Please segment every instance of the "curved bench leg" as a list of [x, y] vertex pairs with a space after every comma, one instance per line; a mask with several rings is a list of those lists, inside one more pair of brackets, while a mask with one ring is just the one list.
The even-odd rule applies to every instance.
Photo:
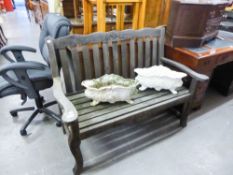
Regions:
[[76, 121], [69, 124], [68, 123], [69, 131], [68, 140], [70, 149], [75, 159], [75, 167], [74, 165], [73, 171], [74, 175], [80, 175], [83, 169], [83, 159], [80, 147], [81, 141], [79, 134], [79, 126], [78, 121]]

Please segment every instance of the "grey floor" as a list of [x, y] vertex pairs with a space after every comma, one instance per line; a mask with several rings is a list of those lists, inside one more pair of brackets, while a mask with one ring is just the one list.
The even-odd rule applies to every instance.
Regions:
[[[81, 146], [85, 162], [85, 169], [83, 174], [90, 175], [199, 175], [233, 175], [233, 94], [225, 98], [213, 90], [209, 89], [202, 109], [191, 114], [188, 126], [184, 129], [179, 128], [177, 122], [173, 122], [173, 118], [166, 116], [159, 116], [154, 119], [136, 124], [130, 124], [121, 126], [107, 131], [97, 136], [83, 141]], [[50, 120], [42, 115], [35, 120], [28, 129], [30, 135], [22, 138], [19, 134], [19, 129], [30, 113], [21, 113], [19, 117], [13, 120], [7, 111], [20, 105], [19, 96], [12, 96], [0, 100], [0, 175], [71, 175], [74, 161], [67, 145], [67, 138], [63, 134], [61, 129], [56, 127], [54, 121]], [[37, 43], [39, 35], [39, 27], [32, 22], [29, 22], [23, 7], [12, 13], [2, 14], [1, 17], [4, 21], [3, 26], [6, 34], [9, 39], [9, 44], [22, 44], [37, 47]], [[30, 54], [26, 54], [28, 60], [35, 60], [44, 62], [37, 53], [36, 56]], [[53, 98], [51, 90], [47, 90], [43, 92], [47, 100], [52, 100]], [[26, 105], [33, 105], [33, 102], [29, 100]], [[0, 64], [3, 64], [4, 60], [0, 59]], [[55, 106], [52, 110], [57, 110]], [[166, 121], [166, 125], [162, 124]]]

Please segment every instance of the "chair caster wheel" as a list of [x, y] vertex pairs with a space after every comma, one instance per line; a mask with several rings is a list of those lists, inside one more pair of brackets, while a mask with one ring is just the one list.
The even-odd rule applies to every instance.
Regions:
[[62, 122], [57, 122], [56, 125], [57, 127], [61, 127], [62, 126]]
[[18, 116], [17, 112], [10, 112], [10, 113], [12, 117], [17, 117]]
[[26, 136], [27, 135], [27, 131], [25, 130], [20, 130], [21, 137], [22, 136]]

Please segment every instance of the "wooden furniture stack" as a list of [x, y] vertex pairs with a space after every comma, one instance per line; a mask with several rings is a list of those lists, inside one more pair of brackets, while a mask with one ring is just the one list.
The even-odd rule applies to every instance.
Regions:
[[116, 29], [119, 30], [123, 30], [124, 28], [124, 22], [125, 6], [128, 5], [132, 5], [133, 7], [133, 11], [132, 28], [135, 29], [143, 28], [144, 27], [144, 23], [146, 6], [146, 0], [83, 0], [83, 4], [84, 22], [84, 34], [92, 33], [93, 13], [93, 6], [96, 5], [97, 11], [97, 31], [100, 32], [105, 32], [106, 30], [106, 6], [116, 6], [117, 11], [116, 18]]
[[63, 15], [67, 17], [68, 18], [80, 18], [82, 14], [82, 0], [63, 0], [61, 1], [62, 5]]
[[[80, 34], [94, 32], [96, 31], [108, 31], [117, 29], [120, 30], [132, 28], [153, 27], [156, 27], [160, 25], [166, 25], [167, 23], [170, 10], [171, 0], [118, 0], [107, 0], [113, 4], [114, 1], [118, 3], [118, 16], [116, 28], [114, 22], [105, 22], [105, 19], [100, 22], [104, 24], [99, 24], [100, 30], [98, 28], [96, 22], [93, 22], [93, 18], [90, 16], [93, 16], [93, 4], [97, 5], [96, 4], [98, 0], [84, 0], [87, 5], [83, 4], [81, 0], [62, 0], [63, 8], [63, 15], [71, 19], [73, 26], [73, 33], [78, 33]], [[139, 12], [140, 20], [139, 24], [137, 20], [137, 15], [133, 17], [135, 20], [127, 20], [123, 18], [124, 14], [123, 15], [125, 4], [131, 5], [129, 7], [134, 9], [133, 4], [141, 1], [145, 1], [145, 7], [146, 11], [143, 15]], [[85, 25], [82, 17], [86, 14], [86, 25]], [[105, 13], [102, 8], [100, 14], [102, 14], [102, 19], [106, 12]], [[134, 11], [130, 10], [131, 14], [128, 16], [133, 16]], [[88, 9], [83, 12], [83, 8], [87, 8]], [[84, 32], [84, 25], [87, 26]], [[134, 26], [131, 24], [135, 21]], [[119, 4], [123, 4], [120, 7]], [[96, 13], [98, 14], [98, 8]], [[102, 0], [101, 0], [103, 2], [107, 2]], [[102, 6], [104, 5], [106, 4], [102, 4]], [[100, 27], [105, 26], [106, 27]], [[134, 13], [137, 14], [139, 13]]]
[[167, 25], [168, 21], [168, 18], [170, 14], [170, 9], [172, 0], [147, 0], [146, 5], [146, 12], [145, 16], [144, 25], [146, 27], [156, 27], [162, 25]]

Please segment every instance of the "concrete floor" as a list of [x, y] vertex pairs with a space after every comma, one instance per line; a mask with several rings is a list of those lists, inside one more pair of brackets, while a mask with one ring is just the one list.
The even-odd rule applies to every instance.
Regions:
[[[185, 129], [180, 129], [177, 122], [173, 122], [172, 118], [167, 117], [168, 125], [161, 125], [157, 121], [164, 122], [157, 119], [166, 118], [162, 115], [155, 119], [135, 124], [124, 125], [107, 131], [96, 136], [83, 141], [81, 146], [84, 158], [85, 169], [83, 174], [90, 175], [187, 175], [233, 175], [233, 95], [225, 97], [210, 89], [208, 93], [202, 109], [194, 112], [190, 116], [190, 121], [188, 125]], [[67, 138], [63, 134], [61, 129], [56, 127], [54, 121], [48, 119], [42, 115], [37, 118], [30, 126], [27, 131], [32, 134], [24, 138], [19, 135], [19, 129], [30, 113], [21, 113], [19, 117], [13, 120], [8, 112], [10, 109], [18, 107], [20, 104], [19, 96], [11, 96], [0, 100], [0, 175], [71, 175], [74, 161], [67, 145]], [[5, 14], [1, 16], [4, 20], [3, 27], [9, 40], [9, 44], [22, 44], [37, 47], [39, 34], [39, 30], [38, 26], [28, 21], [24, 8], [21, 7], [14, 12]], [[26, 55], [29, 60], [43, 61], [38, 53], [35, 57], [31, 54]], [[51, 90], [47, 90], [43, 92], [47, 100], [53, 100]], [[33, 105], [33, 102], [29, 100], [26, 105]], [[1, 59], [0, 64], [4, 61]]]

